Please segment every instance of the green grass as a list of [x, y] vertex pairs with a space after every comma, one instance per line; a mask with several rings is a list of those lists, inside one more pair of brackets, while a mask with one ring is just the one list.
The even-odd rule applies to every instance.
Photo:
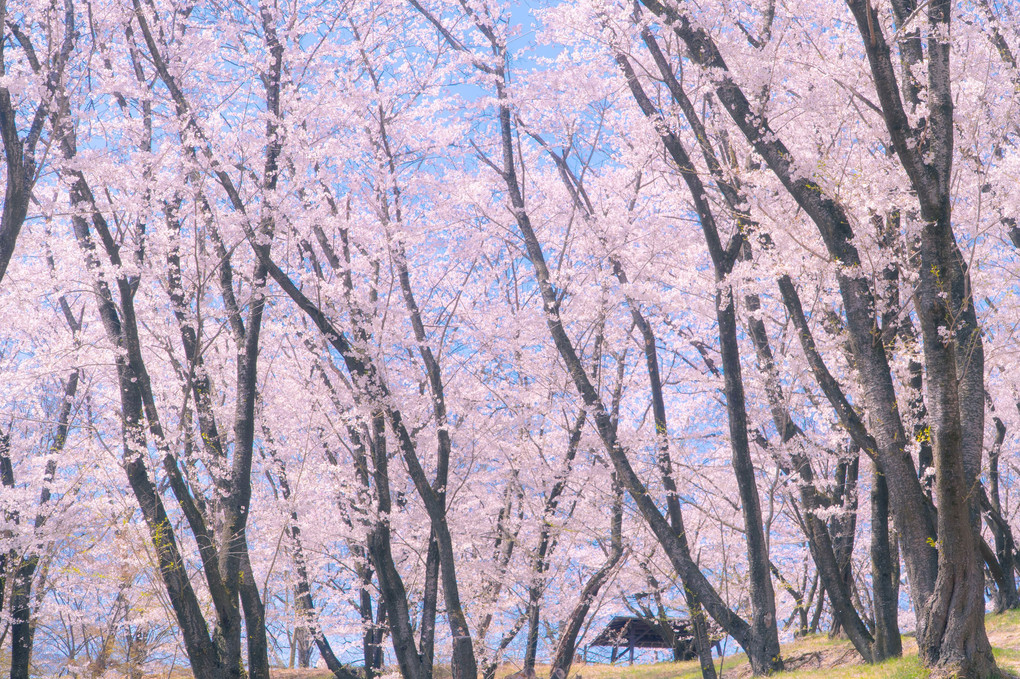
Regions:
[[1013, 610], [997, 615], [987, 615], [985, 621], [988, 635], [993, 647], [993, 651], [1000, 668], [1010, 671], [1020, 677], [1020, 610]]
[[799, 679], [916, 679], [929, 676], [927, 670], [922, 669], [916, 655], [898, 658], [874, 665], [863, 665], [784, 672], [776, 676], [783, 677], [795, 677]]

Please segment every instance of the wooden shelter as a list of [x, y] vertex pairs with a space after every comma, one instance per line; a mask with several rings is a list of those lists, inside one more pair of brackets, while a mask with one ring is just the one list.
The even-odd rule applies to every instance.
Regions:
[[[689, 660], [697, 658], [693, 626], [688, 619], [670, 619], [663, 621], [652, 619], [627, 616], [615, 616], [588, 646], [593, 647], [612, 647], [611, 663], [628, 651], [632, 663], [635, 649], [672, 649], [675, 661]], [[714, 644], [718, 647], [718, 640], [715, 635], [710, 635]]]

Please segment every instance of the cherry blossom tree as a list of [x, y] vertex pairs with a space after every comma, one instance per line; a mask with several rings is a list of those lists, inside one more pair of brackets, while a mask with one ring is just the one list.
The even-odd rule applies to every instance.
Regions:
[[[138, 673], [182, 652], [196, 677], [268, 677], [271, 664], [310, 665], [317, 655], [336, 677], [381, 676], [392, 663], [405, 678], [494, 676], [503, 661], [568, 677], [576, 654], [608, 616], [628, 611], [655, 620], [690, 615], [703, 676], [715, 677], [712, 638], [718, 628], [745, 650], [756, 675], [780, 670], [782, 636], [824, 629], [846, 635], [866, 662], [901, 654], [900, 629], [916, 629], [922, 661], [938, 673], [980, 677], [998, 672], [983, 630], [984, 611], [1017, 608], [1016, 488], [1020, 398], [1015, 378], [1018, 106], [1016, 11], [989, 0], [820, 3], [544, 0], [533, 7], [502, 0], [218, 4], [191, 0], [7, 2], [0, 5], [0, 108], [6, 187], [0, 236], [1, 430], [0, 637], [12, 644], [12, 676], [27, 676], [32, 662], [80, 674]], [[910, 604], [900, 609], [901, 570]]]

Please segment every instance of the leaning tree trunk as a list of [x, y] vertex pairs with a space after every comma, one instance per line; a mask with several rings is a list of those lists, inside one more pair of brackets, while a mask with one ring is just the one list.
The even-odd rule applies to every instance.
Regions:
[[611, 543], [610, 552], [602, 566], [589, 578], [582, 589], [578, 602], [563, 626], [563, 630], [554, 653], [550, 671], [550, 679], [567, 679], [572, 665], [576, 649], [576, 641], [587, 615], [599, 592], [609, 581], [619, 566], [623, 557], [622, 523], [623, 515], [623, 494], [622, 489], [614, 478], [614, 498], [611, 515]]
[[[499, 120], [503, 144], [504, 176], [519, 227], [541, 292], [548, 330], [587, 409], [591, 413], [603, 444], [623, 485], [635, 502], [686, 587], [695, 592], [711, 616], [747, 651], [753, 670], [756, 674], [768, 674], [782, 667], [778, 643], [774, 613], [756, 616], [755, 625], [750, 625], [728, 607], [694, 561], [687, 546], [678, 540], [676, 532], [659, 510], [631, 465], [627, 452], [620, 443], [616, 424], [588, 375], [566, 331], [560, 314], [558, 292], [553, 285], [541, 245], [531, 225], [515, 170], [514, 137], [509, 106], [500, 105]], [[771, 633], [762, 638], [760, 627], [771, 623]], [[505, 91], [502, 84], [497, 84], [501, 101], [505, 100]], [[749, 523], [748, 530], [754, 530], [755, 526]]]
[[[842, 535], [836, 551], [828, 528], [813, 513], [824, 505], [814, 487], [810, 460], [799, 448], [805, 444], [803, 433], [788, 414], [764, 325], [754, 314], [761, 307], [758, 295], [747, 295], [746, 301], [751, 312], [750, 332], [760, 364], [766, 374], [766, 389], [775, 423], [784, 444], [789, 444], [791, 460], [801, 479], [800, 492], [806, 509], [805, 528], [812, 554], [832, 598], [836, 625], [843, 624], [855, 646], [864, 658], [871, 660], [871, 634], [857, 612], [850, 597], [849, 566], [848, 554], [852, 549], [855, 508], [847, 522], [850, 536]], [[737, 256], [749, 256], [749, 244], [743, 241], [742, 235], [750, 220], [738, 181], [726, 178], [709, 144], [703, 123], [672, 72], [654, 37], [646, 30], [641, 33], [675, 102], [680, 106], [697, 138], [710, 173], [727, 203], [737, 216], [737, 236], [723, 249], [710, 205], [704, 197], [704, 187], [679, 138], [666, 126], [665, 117], [645, 93], [627, 56], [617, 51], [616, 59], [642, 112], [655, 123], [663, 143], [689, 188], [700, 220], [720, 285], [731, 270]], [[727, 406], [731, 421], [731, 444], [734, 450], [735, 470], [741, 469], [740, 459], [748, 456], [746, 430], [742, 437], [736, 431], [747, 429], [738, 422], [746, 420], [736, 338], [725, 336], [735, 324], [722, 317], [733, 315], [733, 309], [717, 301], [717, 307], [726, 383]], [[753, 535], [749, 535], [749, 555], [763, 551], [763, 546], [755, 549]], [[749, 494], [742, 485], [742, 505], [747, 508]], [[738, 471], [738, 484], [743, 476]], [[640, 319], [634, 321], [640, 327]]]

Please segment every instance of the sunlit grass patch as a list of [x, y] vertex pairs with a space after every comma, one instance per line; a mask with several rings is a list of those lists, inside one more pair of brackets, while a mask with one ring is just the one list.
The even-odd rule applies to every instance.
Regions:
[[839, 667], [840, 666], [798, 670], [780, 673], [777, 677], [803, 679], [922, 679], [928, 676], [928, 671], [921, 667], [916, 654], [893, 659], [873, 665], [863, 664]]

